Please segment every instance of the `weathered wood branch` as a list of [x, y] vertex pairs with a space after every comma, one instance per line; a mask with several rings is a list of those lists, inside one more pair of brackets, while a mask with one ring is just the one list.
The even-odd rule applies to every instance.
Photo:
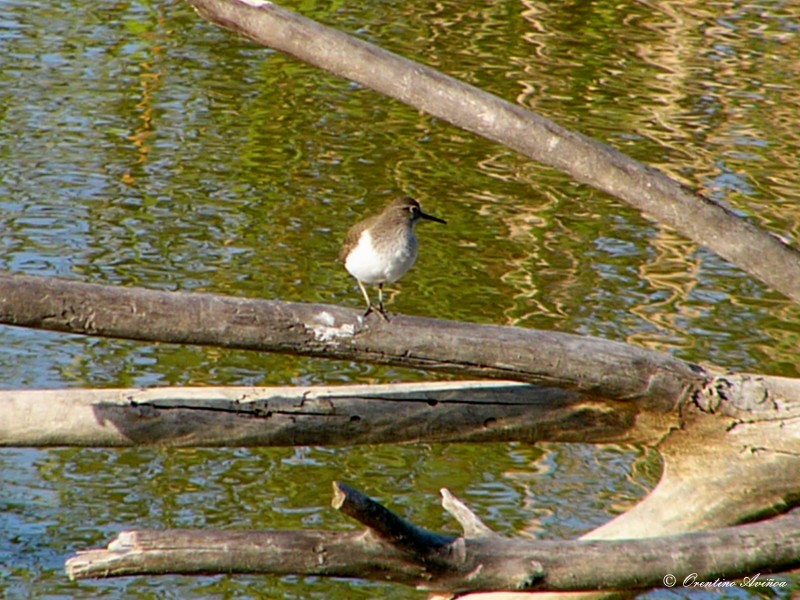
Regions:
[[619, 198], [716, 253], [795, 301], [800, 301], [800, 252], [719, 204], [694, 193], [662, 172], [647, 166], [602, 143], [560, 126], [541, 116], [416, 62], [409, 60], [268, 2], [253, 0], [188, 0], [201, 16], [214, 23], [332, 73], [356, 82], [567, 173], [576, 179]]
[[435, 562], [440, 551], [451, 544], [454, 540], [453, 536], [434, 533], [417, 526], [401, 517], [379, 503], [351, 487], [335, 481], [333, 487], [334, 491], [331, 504], [335, 509], [365, 525], [372, 534], [401, 552], [424, 558], [429, 557]]
[[[585, 535], [584, 539], [621, 539], [647, 537], [718, 528], [782, 513], [800, 504], [800, 380], [743, 376], [721, 376], [712, 381], [698, 401], [684, 406], [681, 427], [670, 432], [656, 445], [663, 462], [662, 476], [657, 486], [637, 505], [609, 522]], [[754, 393], [744, 391], [750, 388], [759, 389]]]
[[638, 411], [628, 403], [608, 402], [566, 391], [509, 382], [466, 382], [294, 388], [167, 388], [104, 390], [33, 390], [0, 392], [0, 446], [107, 446], [153, 444], [187, 446], [222, 446], [329, 445], [423, 441], [521, 441], [641, 442], [657, 447], [664, 461], [664, 475], [656, 488], [640, 504], [588, 535], [595, 539], [627, 538], [719, 527], [785, 511], [797, 503], [800, 492], [800, 381], [727, 375], [718, 377], [700, 401], [683, 406], [681, 415]]
[[[426, 590], [457, 592], [492, 590], [560, 591], [642, 589], [662, 586], [666, 575], [673, 575], [678, 583], [693, 574], [697, 581], [711, 581], [779, 572], [800, 567], [800, 516], [792, 514], [766, 521], [708, 532], [620, 541], [566, 541], [509, 539], [496, 534], [473, 537], [459, 537], [430, 532], [411, 524], [373, 500], [342, 484], [334, 484], [334, 506], [367, 526], [367, 531], [340, 533], [313, 531], [280, 532], [260, 531], [200, 531], [180, 530], [124, 532], [105, 549], [84, 551], [67, 560], [66, 569], [71, 579], [146, 574], [270, 573], [354, 577], [402, 583]], [[470, 510], [459, 502], [461, 512]]]
[[203, 293], [169, 292], [91, 284], [52, 278], [0, 275], [0, 323], [80, 334], [158, 342], [207, 345], [379, 363], [454, 373], [468, 377], [512, 380], [573, 390], [614, 400], [635, 402], [639, 407], [671, 413], [682, 399], [708, 381], [706, 370], [667, 355], [593, 337], [510, 327], [471, 324], [395, 314], [388, 324], [377, 318], [362, 319], [361, 312], [337, 306], [248, 299]]
[[269, 388], [239, 387], [211, 388], [83, 389], [0, 391], [0, 446], [118, 446], [151, 444], [178, 446], [261, 446], [348, 445], [411, 442], [459, 442], [536, 441], [653, 443], [678, 424], [678, 415], [651, 414], [638, 410], [631, 404], [608, 401], [568, 391], [511, 382], [469, 382]]
[[[228, 446], [348, 445], [409, 442], [491, 442], [516, 440], [527, 442], [642, 443], [663, 446], [673, 429], [687, 428], [702, 415], [709, 416], [722, 430], [721, 437], [742, 439], [744, 431], [780, 427], [781, 431], [773, 443], [791, 456], [792, 448], [800, 452], [800, 434], [795, 434], [793, 423], [800, 418], [800, 381], [729, 375], [715, 379], [707, 394], [694, 397], [700, 404], [683, 406], [683, 414], [644, 410], [630, 404], [563, 390], [513, 382], [468, 381], [401, 384], [262, 388], [258, 387], [25, 390], [0, 391], [0, 446], [123, 446], [127, 445]], [[723, 400], [712, 395], [719, 387], [728, 392], [734, 386], [751, 388], [751, 392], [740, 391]]]

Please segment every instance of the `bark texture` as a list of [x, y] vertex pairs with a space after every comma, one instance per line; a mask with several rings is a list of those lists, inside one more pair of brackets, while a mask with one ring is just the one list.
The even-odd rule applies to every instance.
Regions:
[[[66, 563], [70, 579], [158, 573], [254, 573], [319, 575], [362, 578], [399, 582], [429, 591], [462, 592], [488, 590], [534, 591], [541, 590], [577, 591], [582, 590], [644, 589], [664, 584], [665, 576], [672, 575], [677, 583], [693, 575], [698, 581], [732, 578], [800, 567], [800, 517], [790, 515], [765, 522], [707, 532], [624, 541], [566, 541], [509, 539], [495, 534], [482, 525], [474, 536], [454, 536], [427, 531], [403, 519], [382, 505], [344, 484], [334, 483], [333, 507], [367, 526], [364, 532], [232, 532], [177, 530], [124, 532], [105, 549], [79, 553]], [[468, 509], [444, 489], [445, 509], [454, 509], [475, 534], [476, 516], [465, 518]]]
[[157, 342], [206, 345], [378, 363], [452, 373], [468, 377], [499, 379], [549, 385], [621, 401], [630, 401], [669, 413], [691, 389], [706, 384], [705, 370], [672, 357], [625, 344], [593, 337], [511, 327], [468, 324], [437, 319], [396, 315], [388, 323], [373, 315], [363, 319], [359, 311], [336, 306], [247, 299], [204, 293], [169, 292], [101, 285], [45, 277], [0, 275], [0, 323], [79, 334]]

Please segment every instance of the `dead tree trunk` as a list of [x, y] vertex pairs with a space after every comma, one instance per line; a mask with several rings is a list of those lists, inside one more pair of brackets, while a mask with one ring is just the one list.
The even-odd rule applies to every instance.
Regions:
[[510, 328], [468, 325], [430, 319], [395, 317], [389, 325], [378, 319], [363, 322], [354, 311], [333, 307], [228, 298], [214, 295], [155, 292], [26, 277], [0, 277], [0, 322], [77, 333], [180, 343], [197, 343], [338, 357], [353, 357], [481, 375], [514, 375], [541, 385], [498, 383], [417, 385], [398, 389], [331, 388], [296, 390], [230, 390], [204, 397], [196, 390], [92, 391], [79, 401], [63, 398], [64, 392], [10, 392], [0, 396], [0, 444], [124, 444], [151, 443], [181, 445], [313, 444], [456, 439], [475, 441], [505, 439], [580, 441], [638, 441], [655, 446], [664, 456], [664, 474], [658, 486], [639, 505], [585, 537], [598, 540], [629, 539], [720, 527], [786, 511], [800, 494], [800, 381], [777, 378], [714, 373], [667, 356], [604, 340]]
[[[361, 546], [381, 553], [365, 563], [343, 562], [334, 573], [319, 565], [335, 552], [308, 554], [317, 563], [290, 572], [365, 576], [376, 571], [435, 590], [533, 589], [576, 590], [658, 586], [651, 572], [629, 575], [640, 558], [662, 556], [667, 543], [674, 563], [658, 563], [658, 571], [689, 569], [715, 577], [797, 567], [798, 539], [796, 517], [708, 534], [674, 535], [692, 530], [717, 528], [787, 511], [800, 497], [800, 385], [796, 380], [718, 373], [660, 354], [589, 337], [398, 316], [389, 323], [360, 319], [356, 312], [336, 307], [114, 288], [39, 278], [0, 276], [0, 323], [92, 335], [188, 344], [204, 344], [400, 365], [500, 380], [512, 379], [532, 385], [501, 384], [490, 400], [481, 391], [447, 388], [382, 393], [365, 399], [362, 392], [314, 391], [299, 398], [284, 393], [200, 400], [157, 392], [143, 398], [126, 390], [114, 401], [88, 395], [78, 408], [61, 404], [65, 415], [80, 413], [75, 430], [35, 431], [30, 417], [40, 408], [22, 393], [0, 398], [15, 420], [2, 422], [0, 443], [43, 443], [65, 434], [76, 444], [97, 442], [112, 444], [338, 443], [358, 429], [363, 414], [371, 425], [382, 427], [387, 440], [421, 439], [423, 430], [382, 421], [375, 407], [388, 401], [403, 403], [411, 422], [447, 416], [447, 439], [549, 439], [595, 441], [644, 441], [658, 448], [665, 460], [660, 484], [638, 506], [576, 542], [533, 548], [527, 541], [498, 539], [475, 517], [464, 517], [466, 535], [460, 539], [418, 530], [368, 503], [350, 513], [370, 527], [360, 536], [319, 533], [298, 534], [312, 549]], [[596, 142], [441, 74], [259, 0], [188, 0], [209, 20], [386, 94], [562, 170], [629, 203], [721, 255], [794, 300], [800, 300], [800, 256], [798, 252], [716, 204], [694, 194], [662, 174]], [[131, 572], [128, 542], [148, 545], [160, 537], [142, 532], [114, 544], [103, 568], [119, 573]], [[609, 553], [616, 553], [628, 578], [604, 579]], [[72, 576], [92, 575], [92, 557], [85, 555], [69, 562]], [[208, 572], [208, 555], [195, 554], [181, 572]], [[300, 414], [326, 426], [315, 430], [285, 424]], [[571, 548], [569, 570], [559, 571], [557, 548]], [[156, 548], [158, 571], [177, 556]], [[586, 574], [577, 558], [604, 561]], [[223, 438], [224, 426], [232, 426], [233, 441]], [[83, 430], [89, 417], [96, 419], [94, 430]], [[218, 551], [217, 540], [210, 540], [209, 553]], [[270, 544], [288, 543], [281, 533]], [[287, 573], [285, 564], [269, 572]], [[240, 428], [243, 412], [251, 422]], [[631, 539], [672, 536], [636, 542]]]
[[598, 338], [538, 330], [462, 323], [429, 318], [395, 315], [389, 324], [375, 318], [362, 319], [359, 311], [336, 306], [247, 299], [204, 293], [167, 292], [92, 284], [42, 277], [0, 275], [0, 323], [72, 333], [146, 341], [218, 346], [386, 364], [454, 373], [464, 376], [518, 381], [555, 386], [620, 401], [633, 401], [652, 405], [668, 413], [691, 388], [703, 385], [707, 376], [703, 369], [662, 354]]
[[141, 574], [178, 573], [182, 574], [259, 573], [350, 577], [403, 583], [427, 591], [455, 593], [490, 590], [530, 591], [639, 590], [686, 581], [728, 581], [758, 573], [762, 584], [784, 587], [785, 582], [766, 577], [769, 573], [800, 567], [800, 517], [791, 515], [760, 523], [697, 533], [621, 541], [596, 541], [512, 540], [493, 533], [462, 503], [443, 488], [443, 506], [461, 523], [465, 534], [459, 537], [429, 532], [412, 524], [352, 488], [336, 482], [332, 506], [368, 527], [365, 531], [341, 533], [313, 531], [139, 531], [122, 533], [108, 548], [78, 553], [66, 563], [70, 579]]
[[510, 382], [463, 382], [282, 388], [225, 387], [212, 388], [87, 389], [0, 391], [0, 446], [127, 446], [144, 444], [168, 446], [277, 446], [378, 444], [416, 442], [445, 442], [550, 441], [600, 443], [606, 442], [654, 444], [679, 422], [675, 416], [637, 409], [636, 405], [605, 401], [569, 391]]

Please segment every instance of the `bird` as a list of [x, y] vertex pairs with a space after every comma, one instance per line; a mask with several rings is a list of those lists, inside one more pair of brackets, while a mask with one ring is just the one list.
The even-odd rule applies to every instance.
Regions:
[[[347, 233], [339, 254], [339, 260], [344, 263], [345, 268], [356, 280], [367, 303], [367, 308], [364, 317], [375, 311], [388, 323], [389, 319], [383, 303], [383, 284], [397, 281], [404, 276], [417, 260], [418, 242], [414, 227], [421, 219], [446, 224], [445, 220], [424, 212], [419, 202], [413, 198], [405, 196], [390, 201], [381, 213], [369, 217], [356, 223]], [[378, 306], [373, 305], [364, 284], [378, 285]]]

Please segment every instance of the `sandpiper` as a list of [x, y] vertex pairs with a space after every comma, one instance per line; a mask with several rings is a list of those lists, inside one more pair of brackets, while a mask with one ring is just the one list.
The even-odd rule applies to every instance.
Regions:
[[[365, 317], [375, 310], [384, 320], [389, 321], [383, 303], [382, 291], [384, 283], [392, 283], [398, 280], [413, 266], [417, 257], [418, 243], [414, 228], [417, 221], [424, 219], [446, 224], [444, 220], [426, 213], [422, 209], [418, 201], [410, 197], [404, 197], [391, 201], [381, 213], [367, 218], [355, 224], [349, 231], [340, 250], [339, 258], [344, 264], [346, 269], [357, 281], [367, 303]], [[377, 308], [373, 305], [365, 288], [364, 284], [377, 284], [379, 302]]]

